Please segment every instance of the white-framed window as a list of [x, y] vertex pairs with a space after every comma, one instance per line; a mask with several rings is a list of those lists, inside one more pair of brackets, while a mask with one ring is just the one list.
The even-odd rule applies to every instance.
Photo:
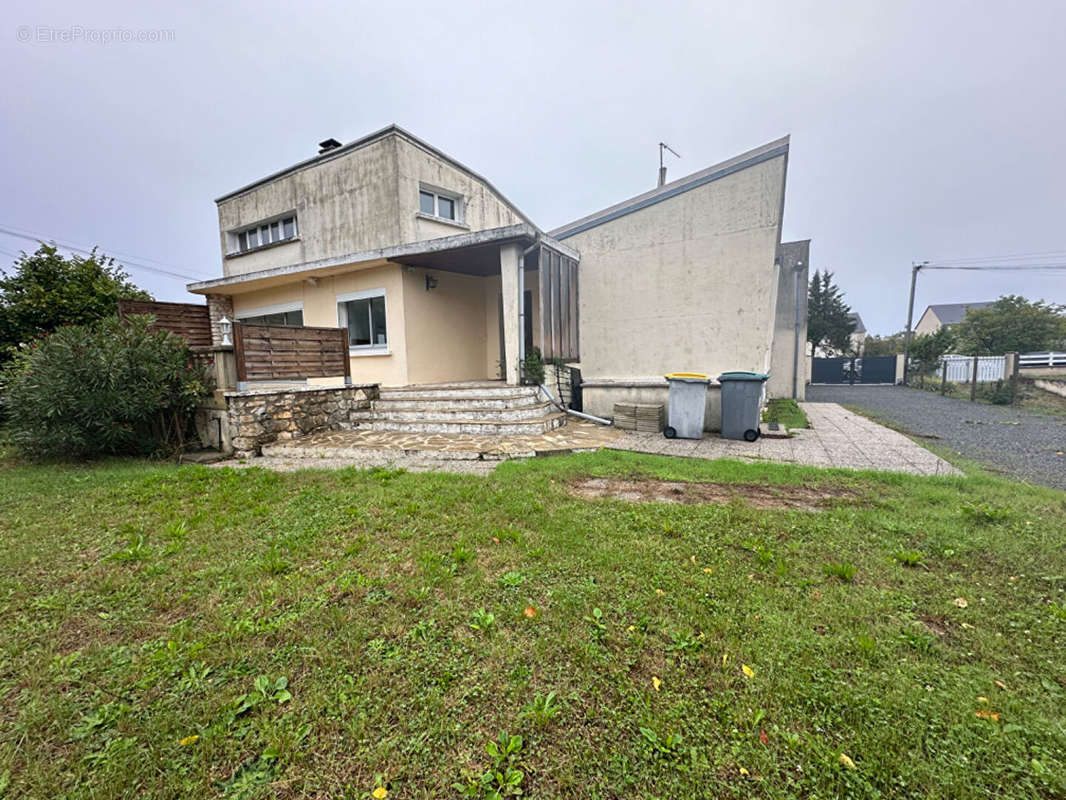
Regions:
[[445, 190], [422, 184], [419, 190], [419, 212], [423, 215], [458, 223], [462, 223], [464, 219], [464, 205], [462, 196]]
[[231, 231], [227, 234], [229, 254], [238, 254], [247, 252], [271, 245], [295, 239], [298, 234], [296, 213], [289, 213], [278, 217], [262, 221], [253, 225]]
[[234, 316], [237, 321], [247, 324], [293, 326], [303, 326], [303, 312], [302, 301], [243, 310], [235, 313]]
[[383, 288], [337, 295], [338, 319], [340, 327], [348, 329], [349, 345], [352, 354], [380, 353], [388, 353], [388, 337], [386, 313], [386, 294]]

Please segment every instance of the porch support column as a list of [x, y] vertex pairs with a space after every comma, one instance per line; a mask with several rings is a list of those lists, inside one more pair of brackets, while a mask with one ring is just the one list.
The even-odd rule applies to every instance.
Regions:
[[520, 381], [519, 359], [520, 343], [520, 323], [519, 272], [522, 260], [522, 244], [516, 243], [501, 245], [500, 252], [501, 287], [504, 339], [504, 354], [505, 376], [508, 384], [518, 385]]

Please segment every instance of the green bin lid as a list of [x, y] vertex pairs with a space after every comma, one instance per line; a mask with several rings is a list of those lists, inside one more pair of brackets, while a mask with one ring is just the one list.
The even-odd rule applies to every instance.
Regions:
[[763, 373], [740, 371], [732, 371], [723, 373], [718, 377], [718, 381], [766, 381], [769, 376]]

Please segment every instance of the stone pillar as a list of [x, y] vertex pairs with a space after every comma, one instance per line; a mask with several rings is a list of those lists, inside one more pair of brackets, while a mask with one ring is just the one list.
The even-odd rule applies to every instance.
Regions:
[[520, 345], [519, 272], [521, 265], [523, 248], [520, 243], [501, 245], [500, 251], [501, 286], [504, 336], [504, 352], [503, 357], [507, 384], [518, 385], [520, 381], [519, 356]]
[[232, 297], [226, 295], [210, 294], [207, 297], [207, 304], [211, 329], [212, 345], [220, 346], [222, 339], [221, 332], [218, 322], [225, 315], [230, 321], [234, 320]]

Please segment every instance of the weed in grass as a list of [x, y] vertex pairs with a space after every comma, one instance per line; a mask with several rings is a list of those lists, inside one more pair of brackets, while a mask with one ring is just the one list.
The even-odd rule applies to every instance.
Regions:
[[524, 577], [520, 572], [514, 571], [508, 571], [499, 578], [499, 583], [501, 587], [511, 589], [517, 588], [524, 582]]
[[915, 567], [923, 565], [924, 554], [916, 550], [902, 550], [894, 552], [893, 556], [894, 560], [906, 567]]
[[855, 637], [855, 642], [858, 652], [863, 656], [867, 658], [871, 657], [876, 652], [876, 641], [874, 637], [864, 634], [860, 634]]
[[844, 582], [852, 582], [857, 571], [857, 566], [846, 562], [823, 563], [823, 572], [826, 577], [832, 578], [836, 578]]
[[151, 556], [151, 550], [146, 543], [146, 539], [144, 535], [139, 535], [125, 547], [111, 555], [112, 560], [122, 563], [130, 563], [147, 561]]
[[679, 662], [683, 663], [686, 657], [693, 654], [703, 646], [703, 634], [696, 634], [692, 632], [676, 632], [671, 634], [671, 644], [666, 647], [666, 652], [675, 654]]
[[1011, 516], [1011, 512], [1007, 509], [982, 500], [963, 504], [959, 510], [964, 519], [975, 525], [990, 525], [1008, 520]]
[[595, 641], [600, 642], [606, 637], [608, 631], [606, 623], [604, 621], [604, 615], [601, 609], [594, 607], [591, 612], [591, 616], [585, 615], [584, 620], [590, 625], [590, 634]]
[[421, 620], [413, 626], [410, 632], [410, 637], [425, 644], [432, 640], [435, 634], [436, 626], [436, 621], [433, 618]]
[[490, 634], [495, 630], [496, 624], [496, 616], [482, 607], [477, 610], [473, 615], [469, 627], [475, 630], [486, 634]]
[[458, 568], [472, 561], [476, 555], [474, 550], [458, 543], [452, 549], [450, 556], [451, 559]]
[[285, 559], [276, 547], [270, 547], [260, 558], [258, 564], [261, 571], [269, 575], [281, 575], [289, 572], [292, 568], [292, 564]]
[[544, 727], [562, 713], [562, 703], [556, 700], [557, 695], [554, 690], [545, 695], [536, 695], [530, 703], [525, 706], [522, 715], [527, 718], [531, 719], [536, 726]]
[[491, 768], [478, 776], [467, 778], [462, 782], [453, 784], [453, 788], [459, 792], [461, 797], [485, 800], [498, 800], [505, 797], [513, 797], [522, 795], [521, 783], [524, 777], [518, 763], [523, 744], [523, 740], [521, 736], [501, 732], [497, 740], [488, 742], [485, 749], [492, 761]]
[[639, 731], [641, 740], [646, 749], [652, 757], [667, 760], [676, 760], [682, 755], [683, 739], [682, 735], [678, 733], [672, 733], [661, 735], [653, 729], [648, 727], [640, 727]]

